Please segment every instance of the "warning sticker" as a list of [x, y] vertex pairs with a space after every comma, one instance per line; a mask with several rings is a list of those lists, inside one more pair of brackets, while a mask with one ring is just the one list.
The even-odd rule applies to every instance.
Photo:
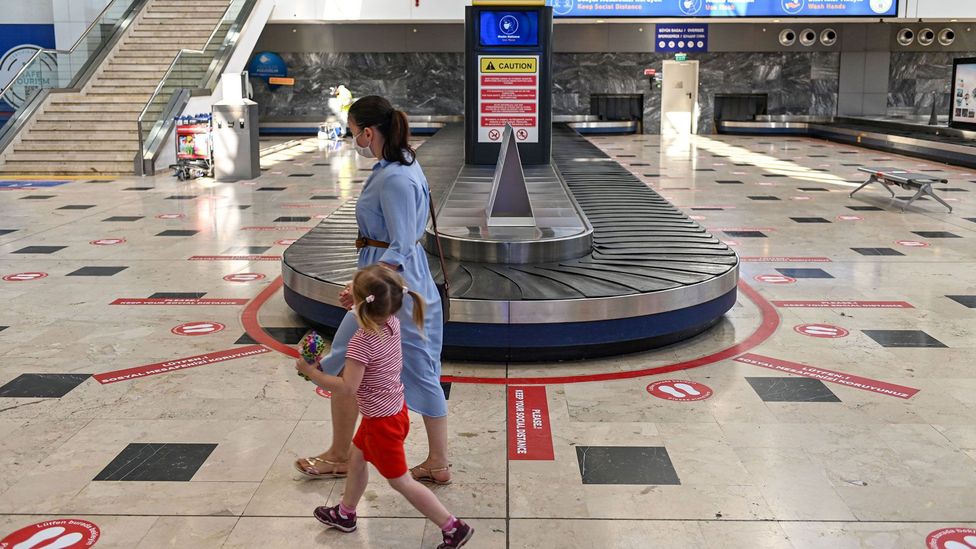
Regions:
[[480, 57], [481, 74], [506, 73], [536, 73], [538, 57]]
[[519, 142], [537, 143], [539, 139], [539, 120], [538, 113], [539, 105], [538, 56], [505, 57], [501, 56], [480, 56], [479, 60], [478, 121], [478, 141], [483, 143], [500, 142], [506, 123], [516, 128], [515, 139]]

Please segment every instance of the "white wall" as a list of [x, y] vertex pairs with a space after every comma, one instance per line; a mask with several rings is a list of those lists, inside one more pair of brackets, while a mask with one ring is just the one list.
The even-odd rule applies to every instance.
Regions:
[[51, 0], [0, 0], [0, 24], [51, 24], [54, 20]]
[[55, 26], [56, 48], [61, 49], [70, 49], [71, 47], [111, 0], [52, 0], [53, 19]]
[[304, 21], [463, 21], [465, 1], [459, 0], [278, 0], [276, 8], [272, 16], [271, 23]]
[[921, 18], [976, 19], [976, 2], [969, 0], [901, 0], [907, 3], [907, 8], [904, 16], [910, 18]]

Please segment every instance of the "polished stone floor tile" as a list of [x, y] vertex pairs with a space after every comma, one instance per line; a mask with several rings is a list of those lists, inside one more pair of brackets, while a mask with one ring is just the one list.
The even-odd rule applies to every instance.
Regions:
[[722, 232], [729, 236], [736, 238], [767, 238], [767, 235], [760, 231], [754, 231], [744, 230], [740, 231], [732, 230], [726, 230]]
[[760, 196], [748, 196], [747, 198], [751, 200], [758, 201], [778, 201], [781, 199], [777, 197], [769, 195], [762, 195]]
[[[297, 327], [263, 327], [264, 331], [268, 333], [271, 337], [280, 342], [290, 345], [298, 344], [310, 328], [306, 326], [301, 326]], [[246, 333], [235, 341], [235, 344], [252, 344], [257, 343]]]
[[915, 234], [921, 237], [926, 238], [930, 238], [934, 239], [941, 238], [961, 238], [961, 236], [955, 234], [947, 231], [911, 231]]
[[25, 197], [21, 198], [21, 200], [45, 200], [53, 198], [55, 198], [55, 195], [30, 195]]
[[171, 200], [193, 200], [199, 197], [196, 195], [174, 195], [166, 197], [166, 199]]
[[83, 205], [80, 204], [76, 205], [69, 205], [63, 206], [58, 208], [58, 210], [85, 210], [90, 209], [96, 207], [95, 205]]
[[852, 250], [861, 255], [866, 256], [904, 256], [904, 254], [891, 248], [851, 248]]
[[10, 253], [19, 254], [52, 254], [57, 252], [66, 248], [68, 246], [28, 246]]
[[576, 453], [583, 484], [667, 485], [677, 485], [681, 484], [667, 451], [664, 447], [585, 446], [576, 446]]
[[101, 220], [104, 222], [132, 222], [140, 220], [145, 218], [142, 216], [114, 216]]
[[846, 206], [846, 208], [855, 211], [883, 211], [883, 209], [875, 206]]
[[155, 292], [147, 297], [151, 299], [199, 299], [205, 296], [207, 292]]
[[2, 236], [13, 233], [18, 231], [18, 229], [0, 229], [0, 236]]
[[270, 246], [236, 246], [222, 251], [222, 255], [259, 255], [265, 253], [273, 247]]
[[752, 386], [756, 393], [765, 402], [840, 402], [839, 398], [820, 380], [808, 378], [780, 377], [746, 377], [747, 382]]
[[56, 374], [47, 373], [39, 374], [26, 373], [18, 376], [0, 387], [0, 397], [7, 398], [62, 398], [89, 378], [91, 374], [80, 374], [76, 373]]
[[783, 275], [799, 279], [830, 279], [834, 278], [832, 275], [821, 269], [815, 268], [777, 268], [776, 271]]
[[87, 266], [76, 270], [67, 274], [67, 276], [95, 276], [99, 277], [106, 276], [112, 276], [129, 268], [126, 266]]
[[199, 231], [195, 230], [186, 230], [168, 229], [156, 234], [156, 236], [161, 236], [168, 237], [172, 236], [179, 237], [185, 237], [192, 236], [196, 235]]
[[216, 444], [156, 443], [131, 443], [92, 480], [99, 481], [190, 481], [217, 446]]
[[948, 298], [968, 308], [976, 308], [976, 295], [947, 295]]
[[875, 330], [862, 330], [862, 332], [883, 347], [888, 348], [946, 348], [945, 344], [921, 330]]
[[277, 218], [272, 222], [308, 222], [311, 218], [307, 216], [282, 216]]
[[817, 223], [831, 223], [831, 221], [821, 217], [791, 217], [792, 220], [798, 223], [804, 224]]

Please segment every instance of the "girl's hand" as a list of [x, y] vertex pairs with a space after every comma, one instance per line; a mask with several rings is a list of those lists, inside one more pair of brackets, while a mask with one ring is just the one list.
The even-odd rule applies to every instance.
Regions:
[[300, 357], [296, 359], [295, 367], [299, 374], [304, 376], [307, 378], [311, 376], [314, 373], [318, 371], [318, 363], [311, 364], [307, 363], [303, 358]]
[[351, 282], [339, 293], [340, 304], [347, 310], [351, 310], [353, 306], [353, 302]]

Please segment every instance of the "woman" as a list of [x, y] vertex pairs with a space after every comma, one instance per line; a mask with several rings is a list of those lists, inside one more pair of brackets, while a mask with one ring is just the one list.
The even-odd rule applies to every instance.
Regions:
[[[403, 275], [409, 289], [421, 295], [428, 307], [422, 333], [411, 321], [412, 303], [405, 304], [398, 314], [402, 325], [403, 377], [407, 407], [423, 416], [429, 447], [428, 459], [410, 470], [415, 480], [438, 484], [450, 484], [451, 476], [447, 455], [447, 404], [440, 382], [440, 356], [442, 341], [442, 310], [438, 292], [429, 269], [426, 254], [420, 243], [427, 224], [430, 200], [426, 178], [408, 142], [409, 128], [405, 113], [394, 109], [386, 99], [378, 96], [367, 96], [356, 101], [349, 110], [349, 126], [357, 153], [364, 157], [379, 159], [365, 183], [355, 210], [360, 234], [358, 268], [377, 263]], [[318, 478], [340, 478], [346, 476], [351, 443], [358, 411], [355, 399], [334, 394], [331, 400], [333, 432], [332, 444], [326, 452], [317, 456], [297, 460], [295, 466], [305, 475]], [[321, 361], [323, 371], [336, 376], [344, 366], [347, 344], [358, 327], [352, 312], [346, 314], [337, 330], [330, 354]], [[348, 287], [340, 293], [340, 302], [348, 309], [353, 304]]]

